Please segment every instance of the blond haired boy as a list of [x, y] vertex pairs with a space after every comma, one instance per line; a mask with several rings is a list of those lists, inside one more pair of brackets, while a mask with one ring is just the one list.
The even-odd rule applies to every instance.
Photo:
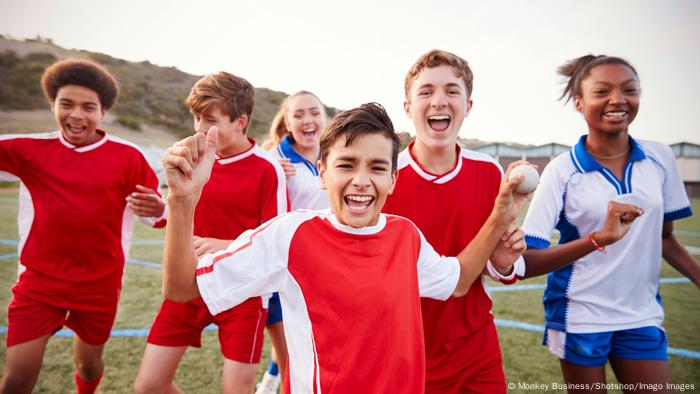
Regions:
[[[204, 187], [193, 215], [193, 249], [198, 257], [222, 249], [243, 232], [287, 211], [287, 199], [285, 177], [280, 165], [269, 153], [262, 150], [245, 132], [250, 124], [255, 95], [254, 87], [244, 79], [225, 72], [205, 76], [194, 84], [186, 103], [194, 118], [195, 134], [204, 133], [211, 127], [219, 128], [219, 139], [211, 179]], [[201, 297], [183, 303], [165, 299], [151, 329], [135, 386], [136, 393], [171, 393], [180, 391], [173, 381], [177, 367], [188, 346], [200, 347], [202, 330], [211, 323], [217, 324], [221, 350], [224, 356], [223, 389], [225, 393], [252, 393], [263, 343], [263, 331], [267, 315], [267, 300], [258, 296], [247, 299], [239, 305], [217, 315], [211, 315]]]

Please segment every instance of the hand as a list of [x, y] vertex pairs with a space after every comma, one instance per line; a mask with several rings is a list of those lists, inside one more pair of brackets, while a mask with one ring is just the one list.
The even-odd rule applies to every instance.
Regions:
[[222, 250], [226, 249], [232, 241], [230, 240], [224, 240], [213, 238], [205, 238], [194, 236], [193, 247], [194, 245], [195, 254], [198, 259], [204, 255], [208, 253], [213, 253]]
[[511, 223], [516, 220], [518, 215], [529, 200], [532, 194], [522, 194], [515, 192], [516, 187], [524, 181], [524, 176], [520, 175], [510, 178], [510, 171], [517, 166], [524, 164], [530, 165], [527, 161], [519, 160], [509, 165], [502, 181], [499, 193], [495, 201], [491, 215], [500, 223], [506, 225]]
[[169, 197], [196, 197], [208, 180], [215, 160], [215, 154], [218, 141], [218, 127], [211, 127], [207, 133], [198, 133], [175, 143], [172, 147], [167, 149], [163, 158], [163, 166], [169, 188]]
[[624, 204], [613, 201], [609, 201], [607, 214], [603, 229], [595, 234], [595, 241], [602, 246], [606, 246], [614, 243], [623, 238], [629, 230], [634, 220], [644, 213], [643, 209], [635, 205], [629, 204]]
[[136, 185], [136, 189], [140, 192], [134, 192], [126, 197], [127, 204], [136, 215], [143, 217], [153, 217], [158, 218], [162, 216], [165, 208], [165, 203], [155, 190], [140, 185]]
[[490, 258], [491, 263], [496, 270], [503, 275], [511, 274], [513, 265], [518, 258], [524, 253], [527, 248], [524, 238], [525, 236], [524, 232], [519, 226], [518, 221], [513, 221], [500, 239]]
[[287, 158], [279, 158], [278, 160], [285, 174], [286, 178], [290, 178], [296, 174], [296, 170], [294, 166], [291, 162], [291, 159]]

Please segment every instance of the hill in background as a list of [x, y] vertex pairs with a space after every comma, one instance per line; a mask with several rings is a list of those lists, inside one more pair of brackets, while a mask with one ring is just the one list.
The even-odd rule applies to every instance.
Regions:
[[[133, 62], [115, 58], [108, 55], [82, 50], [66, 49], [56, 45], [49, 39], [39, 37], [22, 41], [0, 36], [0, 129], [4, 131], [35, 131], [56, 129], [39, 83], [44, 69], [58, 59], [73, 58], [89, 59], [104, 65], [119, 81], [121, 89], [119, 100], [106, 119], [105, 129], [133, 140], [149, 140], [153, 132], [160, 135], [154, 143], [163, 146], [192, 133], [192, 118], [183, 103], [194, 83], [200, 76], [189, 74], [172, 67], [160, 67], [147, 61]], [[260, 142], [264, 140], [270, 124], [281, 102], [288, 94], [256, 86], [256, 100], [249, 134]], [[329, 118], [336, 114], [336, 109], [328, 107]]]

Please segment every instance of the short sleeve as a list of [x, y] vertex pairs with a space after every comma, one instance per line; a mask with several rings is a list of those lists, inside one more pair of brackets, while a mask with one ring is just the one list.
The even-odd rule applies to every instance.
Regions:
[[224, 250], [203, 256], [199, 262], [196, 274], [197, 284], [201, 295], [211, 313], [216, 314], [236, 306], [251, 297], [266, 295], [278, 291], [287, 275], [288, 253], [292, 236], [301, 222], [288, 215], [282, 215], [267, 222], [255, 229], [244, 232]]
[[558, 221], [558, 218], [563, 206], [563, 198], [564, 188], [560, 177], [554, 167], [560, 161], [556, 160], [549, 163], [545, 168], [541, 176], [540, 181], [528, 209], [523, 225], [527, 247], [534, 249], [547, 249], [550, 245], [551, 235]]
[[[137, 191], [135, 187], [137, 183], [153, 190], [162, 198], [159, 188], [159, 181], [155, 172], [142, 153], [139, 151], [141, 153], [138, 158], [136, 165], [137, 169], [135, 174], [134, 185], [134, 191]], [[139, 217], [139, 220], [143, 223], [151, 227], [160, 228], [164, 227], [166, 223], [168, 210], [166, 206], [161, 217]]]
[[421, 232], [416, 228], [420, 236], [420, 250], [418, 262], [418, 279], [420, 296], [430, 298], [441, 300], [446, 300], [451, 296], [458, 282], [461, 270], [461, 267], [456, 257], [447, 257], [439, 255], [427, 241]]
[[30, 141], [21, 135], [15, 135], [10, 134], [6, 135], [0, 135], [0, 180], [5, 181], [17, 181], [21, 175], [22, 169], [28, 167], [24, 164], [28, 155], [31, 155], [31, 145], [25, 142]]
[[287, 193], [286, 177], [279, 163], [272, 159], [269, 166], [266, 170], [264, 174], [266, 178], [261, 183], [261, 197], [262, 206], [261, 217], [262, 221], [266, 221], [279, 215], [287, 212], [289, 208]]
[[665, 171], [665, 178], [662, 186], [662, 190], [664, 202], [664, 222], [673, 221], [691, 216], [692, 212], [689, 201], [676, 159], [670, 147], [663, 145], [663, 168]]

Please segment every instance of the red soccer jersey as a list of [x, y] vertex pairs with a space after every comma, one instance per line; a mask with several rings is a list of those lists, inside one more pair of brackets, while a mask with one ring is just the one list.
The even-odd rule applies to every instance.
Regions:
[[423, 393], [425, 371], [423, 339], [419, 296], [445, 299], [451, 295], [459, 278], [460, 267], [456, 258], [439, 256], [411, 222], [403, 218], [381, 215], [377, 225], [358, 229], [342, 225], [327, 211], [296, 211], [279, 217], [254, 230], [247, 231], [225, 250], [202, 258], [197, 271], [197, 280], [200, 292], [212, 314], [216, 314], [242, 302], [249, 297], [279, 291], [289, 352], [290, 377], [289, 386], [292, 393], [386, 393], [399, 391], [403, 393]]
[[[438, 253], [450, 256], [457, 255], [476, 235], [490, 214], [499, 189], [502, 171], [496, 161], [490, 156], [457, 147], [458, 158], [454, 169], [443, 175], [434, 175], [422, 169], [410, 152], [410, 147], [399, 154], [399, 174], [394, 193], [389, 196], [384, 207], [384, 212], [404, 216], [415, 223]], [[428, 376], [432, 376], [431, 371], [438, 373], [446, 368], [440, 365], [440, 361], [450, 350], [445, 346], [448, 342], [468, 335], [492, 320], [491, 310], [492, 302], [483, 280], [476, 280], [464, 297], [438, 301], [425, 298], [421, 300], [425, 335]]]
[[[103, 138], [88, 146], [76, 147], [64, 140], [60, 132], [0, 136], [0, 171], [12, 174], [21, 180], [19, 223], [20, 278], [25, 286], [41, 289], [103, 291], [120, 287], [125, 258], [128, 253], [131, 237], [133, 213], [126, 205], [126, 196], [136, 191], [136, 185], [141, 184], [154, 190], [158, 190], [158, 179], [141, 151], [134, 145], [99, 131]], [[165, 221], [144, 220], [151, 225], [161, 227]]]
[[249, 138], [253, 146], [244, 152], [231, 157], [216, 159], [209, 180], [204, 187], [194, 215], [194, 236], [233, 240], [246, 230], [254, 228], [280, 214], [287, 212], [287, 195], [284, 171], [270, 153], [264, 151]]
[[[244, 231], [255, 228], [278, 215], [288, 211], [288, 204], [285, 175], [281, 167], [271, 154], [261, 149], [252, 138], [248, 138], [253, 146], [244, 152], [227, 158], [217, 158], [212, 169], [210, 179], [204, 187], [194, 213], [194, 235], [201, 237], [209, 237], [228, 240], [236, 239]], [[204, 301], [200, 298], [190, 301], [205, 309]], [[267, 308], [268, 297], [262, 300], [263, 307]]]

